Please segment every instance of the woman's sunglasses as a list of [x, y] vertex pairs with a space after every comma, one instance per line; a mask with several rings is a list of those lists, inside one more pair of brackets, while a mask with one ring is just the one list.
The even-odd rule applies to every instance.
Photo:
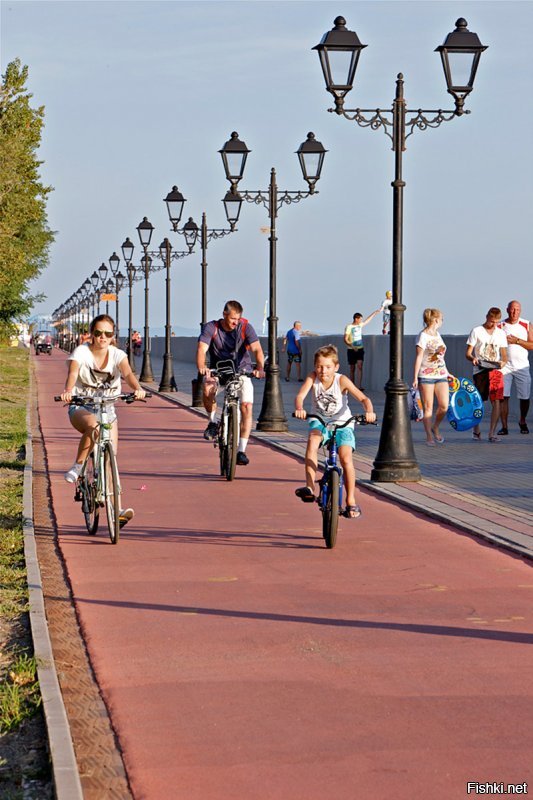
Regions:
[[98, 329], [94, 329], [92, 333], [92, 335], [96, 337], [97, 338], [104, 336], [109, 339], [110, 339], [114, 336], [114, 332], [111, 332]]

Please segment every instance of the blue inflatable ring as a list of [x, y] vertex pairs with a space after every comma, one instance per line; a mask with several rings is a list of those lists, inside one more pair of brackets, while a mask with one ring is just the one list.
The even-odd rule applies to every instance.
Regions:
[[465, 378], [459, 378], [459, 388], [450, 393], [449, 407], [447, 413], [447, 418], [452, 428], [458, 431], [465, 431], [471, 429], [482, 421], [484, 408], [482, 399], [478, 391], [471, 381]]

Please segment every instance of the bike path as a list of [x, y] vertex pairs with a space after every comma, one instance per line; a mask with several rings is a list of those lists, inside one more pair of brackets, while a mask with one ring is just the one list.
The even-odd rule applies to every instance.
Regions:
[[104, 531], [91, 538], [82, 527], [82, 513], [62, 475], [71, 462], [77, 436], [67, 424], [66, 410], [52, 400], [64, 381], [64, 355], [57, 354], [36, 366], [41, 424], [46, 448], [59, 546], [70, 578], [75, 605], [94, 670], [117, 735], [134, 797], [150, 800], [240, 800], [409, 799], [420, 796], [446, 800], [465, 797], [467, 781], [519, 783], [532, 780], [531, 752], [533, 741], [531, 666], [533, 581], [528, 564], [363, 490], [358, 494], [364, 516], [358, 521], [341, 520], [337, 548], [328, 552], [322, 544], [318, 508], [300, 503], [292, 492], [302, 482], [303, 466], [297, 459], [256, 442], [250, 444], [250, 463], [231, 484], [217, 476], [217, 452], [201, 438], [204, 419], [161, 398], [119, 409], [121, 437], [119, 459], [125, 499], [137, 512], [114, 548]]
[[[510, 415], [510, 435], [493, 446], [486, 441], [486, 419], [482, 424], [482, 442], [473, 442], [470, 432], [456, 432], [444, 421], [442, 432], [445, 438], [444, 446], [427, 448], [422, 423], [411, 423], [414, 450], [422, 475], [421, 482], [400, 484], [370, 483], [370, 474], [379, 444], [380, 427], [357, 428], [356, 462], [360, 481], [377, 493], [441, 520], [452, 523], [461, 529], [513, 552], [533, 558], [533, 486], [530, 478], [533, 468], [533, 435], [520, 435], [516, 416]], [[306, 425], [291, 417], [295, 397], [300, 385], [293, 380], [289, 383], [281, 380], [281, 388], [289, 432], [280, 434], [255, 431], [253, 435], [282, 449], [302, 456], [305, 450]], [[196, 372], [194, 365], [176, 361], [174, 365], [179, 391], [166, 396], [188, 407], [191, 402], [190, 383]], [[384, 393], [369, 392], [379, 419], [383, 419]], [[260, 415], [262, 398], [262, 382], [257, 382], [254, 409], [255, 419]], [[161, 359], [154, 359], [154, 374], [159, 375]]]

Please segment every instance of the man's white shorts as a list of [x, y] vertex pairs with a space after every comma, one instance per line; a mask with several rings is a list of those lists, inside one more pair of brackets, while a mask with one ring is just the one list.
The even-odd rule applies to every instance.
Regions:
[[525, 400], [530, 398], [531, 386], [531, 376], [529, 367], [525, 367], [525, 368], [504, 374], [504, 397], [508, 398], [511, 394], [511, 388], [514, 380], [518, 400], [519, 399]]
[[[240, 378], [240, 382], [239, 399], [240, 403], [248, 403], [253, 404], [254, 396], [254, 389], [252, 381], [248, 376], [242, 375]], [[204, 383], [206, 388], [215, 385], [217, 395], [223, 390], [223, 386], [220, 385], [218, 378], [204, 377]]]

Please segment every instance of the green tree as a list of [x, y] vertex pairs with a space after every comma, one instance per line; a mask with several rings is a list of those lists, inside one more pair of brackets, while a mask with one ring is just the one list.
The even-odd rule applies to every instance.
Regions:
[[47, 195], [52, 191], [52, 187], [44, 186], [40, 179], [39, 168], [42, 163], [37, 157], [44, 120], [44, 107], [32, 108], [30, 104], [31, 95], [25, 87], [29, 69], [16, 59], [8, 64], [0, 86], [0, 338], [9, 333], [14, 322], [26, 316], [37, 298], [30, 294], [29, 283], [38, 276], [47, 265], [49, 248], [54, 239], [54, 233], [48, 228], [46, 210]]

